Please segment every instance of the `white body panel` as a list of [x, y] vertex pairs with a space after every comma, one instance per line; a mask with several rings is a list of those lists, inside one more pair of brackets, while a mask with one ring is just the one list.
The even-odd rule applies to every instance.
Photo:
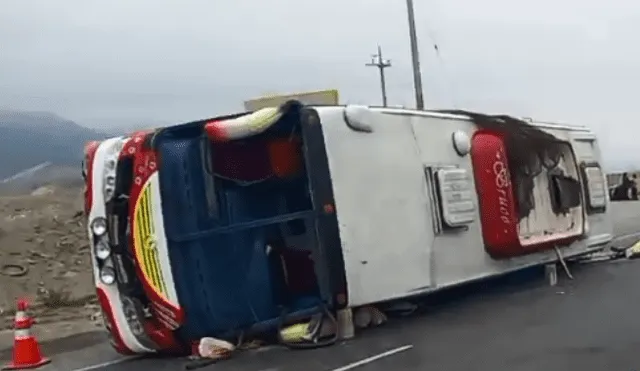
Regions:
[[[407, 123], [399, 123], [392, 125], [375, 125], [375, 134], [365, 134], [353, 131], [342, 123], [343, 110], [335, 109], [321, 113], [327, 150], [342, 244], [348, 276], [347, 283], [351, 303], [363, 303], [377, 301], [380, 291], [392, 296], [402, 296], [414, 289], [417, 281], [423, 286], [431, 285], [431, 244], [425, 242], [433, 240], [432, 220], [428, 210], [426, 182], [422, 172], [419, 149], [415, 143], [411, 126]], [[391, 273], [401, 266], [401, 273]]]
[[[453, 131], [464, 131], [471, 136], [476, 128], [468, 118], [438, 113], [397, 109], [369, 108], [369, 113], [360, 115], [363, 122], [374, 130], [370, 133], [354, 131], [345, 124], [345, 107], [316, 107], [321, 119], [332, 181], [344, 258], [350, 307], [424, 293], [478, 279], [489, 277], [558, 259], [553, 250], [497, 261], [488, 255], [483, 245], [479, 211], [476, 206], [474, 220], [463, 229], [445, 233], [435, 233], [433, 224], [428, 184], [424, 172], [424, 166], [453, 167], [466, 170], [475, 186], [470, 155], [458, 156], [452, 144]], [[599, 249], [612, 239], [611, 213], [607, 212], [588, 216], [585, 226], [588, 237], [562, 249], [563, 256], [568, 257]], [[577, 162], [599, 160], [600, 154], [596, 143], [592, 141], [584, 145], [577, 137], [592, 137], [587, 128], [547, 124], [535, 124], [560, 138], [570, 141], [574, 148]]]

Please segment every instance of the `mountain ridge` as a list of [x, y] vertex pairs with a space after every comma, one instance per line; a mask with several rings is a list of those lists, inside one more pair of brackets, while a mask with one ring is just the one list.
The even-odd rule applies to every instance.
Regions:
[[80, 125], [71, 120], [66, 119], [54, 113], [45, 111], [25, 111], [2, 109], [0, 113], [0, 163], [0, 179], [5, 179], [38, 165], [49, 162], [54, 167], [80, 166], [84, 144], [88, 141], [105, 139], [115, 134], [88, 128]]

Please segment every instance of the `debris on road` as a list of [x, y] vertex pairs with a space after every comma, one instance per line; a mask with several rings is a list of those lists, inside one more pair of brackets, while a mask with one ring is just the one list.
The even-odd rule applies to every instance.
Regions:
[[198, 347], [198, 355], [203, 358], [220, 359], [226, 359], [230, 357], [232, 353], [235, 349], [234, 345], [226, 341], [210, 337], [205, 337], [200, 340]]
[[606, 249], [579, 257], [572, 259], [572, 261], [584, 264], [600, 262], [604, 262], [623, 259], [631, 259], [640, 258], [640, 239], [637, 242], [630, 246], [622, 247], [613, 245]]
[[370, 327], [376, 327], [382, 325], [388, 321], [387, 315], [385, 313], [374, 306], [366, 306], [354, 309], [354, 323], [357, 328], [362, 329]]
[[336, 335], [337, 329], [336, 325], [334, 321], [326, 320], [324, 313], [319, 313], [312, 317], [308, 322], [298, 323], [283, 328], [280, 332], [280, 337], [281, 341], [288, 344], [317, 343], [320, 339]]
[[625, 257], [629, 259], [639, 258], [640, 256], [640, 240], [633, 245], [625, 250]]
[[24, 276], [28, 273], [29, 269], [28, 266], [19, 264], [3, 264], [0, 268], [0, 274], [5, 276], [12, 277], [20, 277]]
[[202, 368], [215, 363], [219, 361], [229, 359], [237, 347], [226, 341], [211, 337], [206, 337], [201, 339], [193, 348], [193, 354], [189, 357], [189, 361], [184, 366], [184, 370], [194, 370], [200, 368]]

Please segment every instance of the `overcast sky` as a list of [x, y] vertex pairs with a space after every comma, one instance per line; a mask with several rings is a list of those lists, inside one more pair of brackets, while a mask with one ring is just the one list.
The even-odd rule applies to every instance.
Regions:
[[[364, 66], [379, 43], [394, 65], [387, 72], [389, 104], [414, 105], [405, 3], [400, 0], [64, 0], [0, 0], [0, 107], [52, 111], [88, 126], [105, 126], [149, 120], [175, 123], [243, 109], [241, 101], [267, 93], [338, 88], [343, 102], [380, 103], [378, 71]], [[634, 145], [640, 138], [640, 124], [636, 116], [640, 74], [640, 3], [629, 0], [416, 0], [416, 16], [426, 105], [439, 108], [454, 107], [505, 113], [589, 125], [599, 133], [608, 164], [618, 167], [640, 162], [640, 150]], [[439, 47], [439, 55], [433, 48], [434, 41]]]

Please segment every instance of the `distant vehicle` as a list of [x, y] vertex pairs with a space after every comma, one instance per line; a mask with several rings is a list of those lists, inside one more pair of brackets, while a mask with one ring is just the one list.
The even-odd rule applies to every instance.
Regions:
[[241, 331], [271, 332], [291, 318], [302, 318], [324, 310], [344, 313], [363, 305], [424, 295], [445, 288], [557, 260], [556, 246], [566, 259], [602, 249], [612, 238], [612, 222], [596, 136], [587, 128], [454, 111], [427, 111], [359, 106], [306, 106], [294, 100], [280, 106], [198, 121], [87, 144], [85, 156], [85, 203], [98, 298], [115, 348], [122, 353], [187, 352], [193, 342], [207, 335], [230, 340]]
[[613, 201], [634, 200], [638, 200], [638, 192], [635, 174], [630, 175], [626, 172], [622, 174], [621, 181], [618, 185], [613, 186], [609, 188], [610, 198]]

